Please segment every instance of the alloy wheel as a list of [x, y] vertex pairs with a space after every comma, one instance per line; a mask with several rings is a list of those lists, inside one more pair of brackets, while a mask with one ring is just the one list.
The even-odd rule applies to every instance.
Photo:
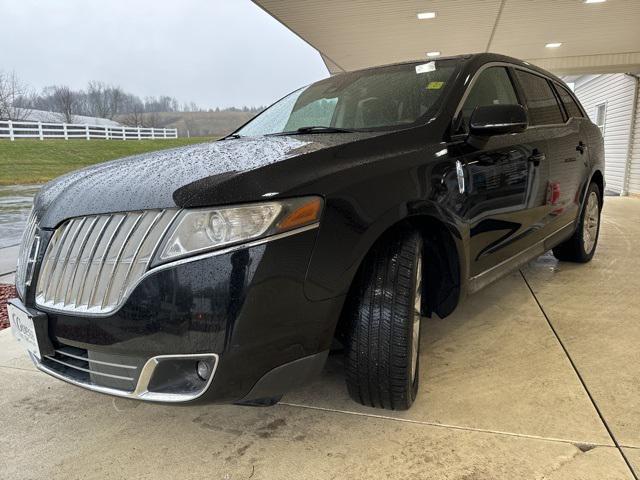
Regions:
[[413, 312], [412, 337], [411, 349], [411, 379], [414, 383], [416, 375], [418, 359], [420, 335], [421, 310], [422, 296], [422, 254], [420, 253], [417, 259], [416, 276], [414, 284], [415, 286]]
[[599, 200], [596, 192], [590, 192], [585, 209], [585, 212], [583, 220], [583, 242], [584, 250], [587, 255], [590, 254], [594, 247], [597, 239], [600, 217], [599, 212]]

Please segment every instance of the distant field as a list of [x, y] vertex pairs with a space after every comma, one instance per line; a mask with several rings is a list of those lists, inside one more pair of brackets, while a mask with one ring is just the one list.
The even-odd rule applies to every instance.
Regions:
[[[233, 111], [220, 111], [218, 112], [166, 112], [158, 113], [157, 126], [168, 128], [177, 128], [180, 136], [187, 136], [187, 130], [191, 136], [224, 136], [230, 133], [253, 117], [256, 112]], [[126, 116], [116, 118], [117, 121], [125, 121]]]
[[131, 155], [209, 141], [215, 139], [210, 137], [195, 137], [174, 139], [129, 141], [111, 140], [47, 140], [43, 141], [23, 139], [12, 142], [8, 140], [0, 140], [0, 185], [29, 184], [45, 182], [70, 171], [94, 164]]

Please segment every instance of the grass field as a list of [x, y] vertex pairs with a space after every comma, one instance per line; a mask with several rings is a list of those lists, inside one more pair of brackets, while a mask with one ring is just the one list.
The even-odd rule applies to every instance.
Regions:
[[12, 142], [8, 140], [0, 140], [0, 185], [29, 184], [45, 182], [70, 171], [94, 164], [136, 154], [213, 140], [207, 137], [130, 141], [110, 140], [47, 140], [43, 141], [26, 139]]

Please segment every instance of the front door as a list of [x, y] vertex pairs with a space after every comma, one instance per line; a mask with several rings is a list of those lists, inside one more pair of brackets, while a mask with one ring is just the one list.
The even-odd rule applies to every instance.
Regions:
[[[472, 277], [479, 275], [515, 256], [541, 239], [544, 234], [547, 211], [546, 203], [549, 166], [545, 159], [548, 146], [543, 133], [534, 129], [528, 129], [521, 133], [500, 135], [484, 138], [469, 137], [464, 141], [449, 145], [449, 153], [458, 164], [462, 200], [458, 205], [458, 213], [462, 220], [468, 224], [470, 237], [469, 270]], [[462, 129], [468, 131], [468, 122], [474, 109], [479, 106], [498, 104], [523, 104], [516, 93], [510, 71], [503, 66], [493, 66], [482, 71], [473, 82], [460, 113], [459, 123]]]

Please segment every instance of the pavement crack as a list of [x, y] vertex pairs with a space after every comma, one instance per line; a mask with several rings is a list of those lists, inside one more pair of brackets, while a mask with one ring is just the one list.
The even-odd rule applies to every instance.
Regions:
[[308, 409], [333, 413], [348, 415], [362, 416], [371, 418], [408, 423], [424, 426], [488, 434], [521, 438], [551, 442], [569, 444], [575, 446], [581, 445], [584, 448], [594, 448], [598, 447], [609, 448], [616, 448], [613, 445], [578, 441], [574, 439], [570, 439], [549, 437], [513, 432], [481, 428], [466, 426], [434, 422], [395, 417], [387, 415], [376, 414], [337, 409], [311, 405], [285, 402], [279, 402], [279, 405], [296, 408]]
[[0, 365], [0, 369], [9, 369], [23, 371], [33, 373], [39, 373], [39, 371], [35, 369], [33, 369], [18, 367], [6, 365]]

